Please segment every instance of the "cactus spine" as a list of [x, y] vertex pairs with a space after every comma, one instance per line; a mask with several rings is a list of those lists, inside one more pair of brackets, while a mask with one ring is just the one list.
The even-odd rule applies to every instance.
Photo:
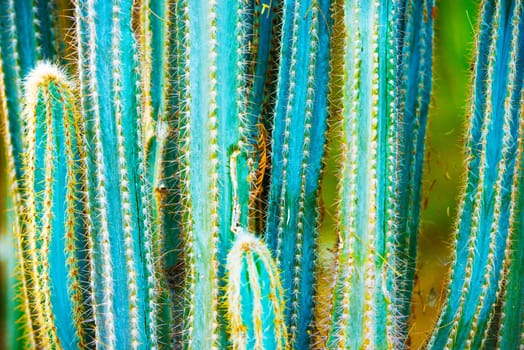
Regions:
[[[510, 213], [518, 214], [520, 206], [516, 195], [510, 194], [518, 188], [513, 188], [519, 165], [515, 163], [522, 130], [518, 128], [522, 114], [522, 92], [524, 65], [517, 59], [523, 54], [524, 40], [522, 25], [524, 18], [522, 1], [483, 1], [482, 6], [479, 30], [470, 112], [470, 123], [467, 133], [466, 149], [467, 161], [467, 176], [465, 189], [461, 200], [456, 231], [456, 250], [451, 279], [448, 286], [448, 298], [442, 310], [437, 326], [429, 343], [430, 349], [472, 349], [481, 346], [490, 327], [490, 322], [494, 322], [494, 312], [498, 287], [503, 277], [504, 256], [509, 254], [507, 243], [510, 230]], [[513, 235], [519, 237], [518, 225], [513, 225]]]

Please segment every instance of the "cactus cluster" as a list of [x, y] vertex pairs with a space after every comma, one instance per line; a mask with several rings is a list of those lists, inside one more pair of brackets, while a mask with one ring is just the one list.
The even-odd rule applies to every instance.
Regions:
[[[434, 0], [78, 0], [72, 1], [0, 0], [0, 108], [8, 154], [14, 205], [16, 281], [12, 286], [22, 316], [11, 330], [9, 348], [93, 349], [401, 349], [409, 347], [409, 320], [415, 272], [426, 126], [432, 83]], [[523, 219], [522, 108], [524, 71], [524, 4], [518, 0], [482, 0], [467, 142], [467, 178], [457, 220], [456, 251], [446, 302], [427, 347], [431, 349], [516, 348], [524, 346]], [[326, 146], [335, 148], [338, 155], [337, 221], [338, 240], [332, 287], [329, 294], [328, 331], [323, 335], [316, 318], [319, 223], [323, 220], [320, 187]]]

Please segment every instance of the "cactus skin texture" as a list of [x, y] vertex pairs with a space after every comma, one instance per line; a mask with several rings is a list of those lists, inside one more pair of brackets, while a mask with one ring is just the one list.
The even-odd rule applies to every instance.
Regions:
[[[521, 276], [515, 279], [515, 275], [522, 267], [514, 264], [522, 257], [522, 250], [513, 250], [513, 243], [517, 248], [523, 235], [520, 219], [522, 207], [522, 193], [518, 191], [522, 175], [521, 164], [516, 163], [516, 158], [521, 159], [522, 143], [522, 104], [524, 72], [524, 65], [520, 57], [524, 56], [524, 4], [520, 1], [483, 1], [481, 7], [477, 53], [473, 78], [473, 94], [470, 104], [470, 120], [466, 138], [467, 178], [458, 213], [458, 221], [456, 231], [456, 249], [448, 291], [447, 301], [444, 305], [437, 325], [428, 345], [429, 349], [476, 349], [491, 342], [487, 336], [497, 325], [489, 325], [501, 317], [502, 331], [508, 338], [501, 338], [501, 344], [522, 346], [522, 323], [516, 324], [522, 313], [522, 298], [515, 286]], [[497, 296], [505, 295], [502, 317], [496, 315]], [[506, 322], [513, 323], [516, 328], [508, 330]], [[505, 270], [510, 279], [503, 283]]]
[[[391, 127], [397, 128], [399, 140], [397, 147], [397, 165], [398, 173], [393, 173], [393, 180], [398, 182], [395, 186], [399, 197], [396, 204], [397, 225], [393, 228], [396, 236], [394, 253], [396, 276], [395, 274], [394, 300], [399, 309], [396, 316], [401, 324], [407, 324], [411, 309], [412, 293], [415, 277], [417, 247], [421, 204], [422, 174], [424, 165], [426, 130], [430, 97], [432, 89], [433, 22], [434, 0], [393, 2], [393, 6], [399, 6], [399, 16], [393, 26], [397, 40], [399, 59], [395, 61], [396, 69], [395, 106], [397, 119]], [[400, 331], [401, 343], [407, 336], [407, 327], [402, 327]]]
[[284, 305], [282, 288], [279, 278], [278, 270], [269, 250], [264, 243], [249, 233], [240, 230], [228, 255], [226, 270], [227, 280], [227, 293], [228, 315], [231, 331], [231, 342], [234, 349], [287, 349], [287, 332], [284, 317]]
[[291, 1], [282, 1], [282, 12], [280, 62], [276, 86], [276, 103], [274, 109], [272, 138], [271, 177], [266, 228], [266, 241], [273, 252], [281, 273], [286, 303], [286, 320], [291, 348], [302, 349], [310, 346], [313, 323], [313, 315], [315, 287], [315, 264], [317, 252], [318, 219], [317, 200], [327, 124], [327, 96], [328, 88], [330, 43], [329, 34], [331, 25], [329, 1]]
[[516, 349], [524, 346], [524, 229], [524, 216], [524, 144], [523, 140], [524, 124], [523, 111], [521, 108], [519, 122], [519, 131], [518, 158], [516, 162], [516, 170], [513, 187], [512, 198], [513, 206], [511, 209], [511, 219], [508, 237], [505, 261], [504, 260], [505, 280], [505, 284], [499, 283], [499, 298], [503, 299], [500, 318], [500, 329], [496, 338], [498, 345], [501, 349]]
[[85, 211], [86, 193], [85, 145], [79, 112], [76, 106], [71, 84], [63, 73], [54, 66], [44, 63], [37, 66], [26, 78], [25, 89], [25, 105], [23, 114], [25, 122], [26, 151], [24, 155], [24, 183], [27, 187], [24, 209], [25, 225], [21, 233], [20, 240], [26, 243], [28, 273], [30, 277], [26, 283], [31, 300], [30, 306], [32, 322], [36, 330], [35, 343], [41, 348], [58, 348], [85, 347], [90, 341], [86, 331], [89, 327], [88, 295], [84, 292], [89, 286], [88, 281], [81, 276], [89, 276], [85, 254], [87, 246]]
[[[432, 18], [433, 1], [338, 1], [334, 7], [334, 36], [338, 38], [332, 63], [333, 86], [331, 87], [334, 98], [332, 109], [337, 129], [341, 134], [341, 156], [338, 201], [338, 224], [339, 240], [337, 274], [333, 298], [332, 325], [327, 344], [328, 348], [403, 348], [407, 331], [407, 319], [409, 315], [412, 281], [404, 281], [408, 273], [414, 274], [414, 268], [426, 121], [431, 84]], [[410, 31], [404, 31], [403, 27], [410, 27]], [[344, 76], [337, 80], [339, 72]]]

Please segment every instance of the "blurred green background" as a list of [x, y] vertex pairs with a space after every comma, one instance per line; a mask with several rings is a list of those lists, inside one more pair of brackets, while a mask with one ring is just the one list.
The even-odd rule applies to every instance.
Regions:
[[[463, 148], [462, 143], [469, 92], [470, 72], [474, 39], [473, 33], [476, 23], [478, 2], [473, 0], [437, 0], [435, 48], [434, 55], [434, 79], [426, 149], [426, 163], [424, 177], [424, 192], [422, 200], [423, 207], [419, 243], [419, 255], [417, 280], [414, 292], [413, 317], [410, 331], [412, 348], [417, 349], [430, 331], [441, 303], [448, 269], [452, 234], [458, 191], [462, 183], [463, 163]], [[323, 211], [324, 221], [321, 230], [321, 243], [323, 251], [321, 258], [321, 276], [324, 280], [322, 287], [329, 287], [329, 270], [335, 239], [332, 216], [335, 187], [334, 169], [332, 160], [337, 156], [333, 154], [329, 154], [328, 166], [325, 170], [322, 193], [325, 206]], [[0, 143], [0, 258], [3, 262], [0, 279], [0, 297], [2, 301], [6, 300], [5, 279], [6, 275], [5, 262], [6, 252], [11, 242], [7, 236], [11, 231], [7, 224], [6, 192], [6, 167], [4, 145]], [[0, 343], [5, 337], [6, 302], [0, 302]]]

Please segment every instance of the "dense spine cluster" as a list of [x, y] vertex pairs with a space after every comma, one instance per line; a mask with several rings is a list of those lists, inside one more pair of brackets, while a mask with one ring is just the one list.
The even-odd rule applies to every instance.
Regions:
[[[475, 349], [485, 342], [491, 342], [488, 335], [498, 326], [491, 324], [498, 322], [496, 312], [497, 297], [503, 296], [508, 285], [510, 294], [515, 294], [513, 281], [503, 281], [505, 272], [515, 274], [513, 262], [521, 253], [512, 253], [512, 242], [518, 243], [522, 233], [517, 220], [522, 205], [518, 191], [520, 165], [516, 161], [520, 152], [522, 133], [522, 94], [524, 79], [524, 66], [519, 58], [523, 56], [524, 44], [523, 24], [524, 20], [523, 5], [521, 1], [498, 1], [483, 1], [481, 9], [476, 61], [473, 79], [473, 93], [470, 104], [470, 120], [467, 133], [466, 148], [467, 179], [459, 208], [455, 242], [456, 249], [448, 291], [448, 297], [428, 346], [432, 349]], [[521, 314], [522, 301], [509, 297], [510, 303], [521, 303], [513, 312]], [[507, 303], [503, 303], [502, 325], [507, 321]]]

